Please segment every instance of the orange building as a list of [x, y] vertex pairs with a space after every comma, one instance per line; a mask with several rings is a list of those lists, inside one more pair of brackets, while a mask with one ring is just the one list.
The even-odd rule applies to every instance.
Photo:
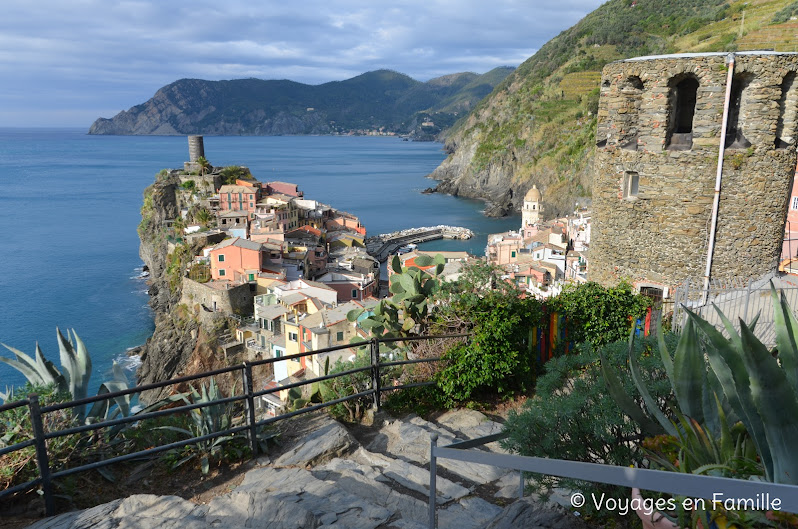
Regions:
[[235, 282], [255, 281], [262, 270], [265, 257], [264, 254], [266, 250], [261, 243], [257, 243], [237, 237], [230, 239], [226, 239], [212, 248], [209, 253], [211, 265], [211, 276], [213, 280], [227, 280]]

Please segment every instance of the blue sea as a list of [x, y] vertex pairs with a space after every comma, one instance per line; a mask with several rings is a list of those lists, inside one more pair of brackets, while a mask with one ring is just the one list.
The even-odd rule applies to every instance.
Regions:
[[[0, 263], [0, 341], [32, 355], [37, 340], [46, 356], [59, 366], [56, 330], [74, 329], [86, 344], [94, 364], [93, 386], [97, 386], [107, 377], [114, 359], [127, 363], [132, 383], [135, 361], [128, 358], [125, 351], [146, 341], [154, 327], [144, 281], [138, 278], [143, 264], [138, 255], [137, 228], [143, 192], [162, 168], [180, 168], [189, 157], [186, 137], [118, 136], [88, 136], [83, 129], [0, 129]], [[520, 218], [490, 219], [481, 215], [484, 203], [437, 194], [423, 195], [421, 191], [436, 184], [425, 177], [446, 157], [438, 143], [406, 142], [394, 137], [298, 137], [204, 137], [206, 158], [215, 166], [246, 165], [260, 181], [280, 180], [297, 183], [307, 196], [359, 216], [371, 235], [415, 227], [444, 224], [468, 227], [477, 235], [469, 241], [433, 241], [422, 247], [434, 250], [465, 250], [482, 256], [488, 234], [518, 228]], [[0, 390], [25, 383], [22, 375], [0, 363]], [[0, 355], [12, 356], [5, 348], [0, 348]]]

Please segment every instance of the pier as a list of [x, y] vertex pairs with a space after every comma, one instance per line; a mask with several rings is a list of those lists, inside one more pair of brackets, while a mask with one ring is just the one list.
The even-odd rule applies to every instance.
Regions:
[[380, 261], [384, 261], [401, 246], [409, 244], [417, 244], [439, 239], [469, 239], [473, 236], [473, 232], [466, 228], [451, 226], [439, 225], [441, 226], [413, 228], [388, 234], [383, 234], [365, 239], [368, 253]]

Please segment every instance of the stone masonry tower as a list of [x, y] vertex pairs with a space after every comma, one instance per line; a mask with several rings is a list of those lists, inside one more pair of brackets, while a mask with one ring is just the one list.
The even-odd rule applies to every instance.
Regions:
[[[627, 278], [638, 286], [666, 290], [689, 277], [704, 278], [708, 261], [712, 278], [756, 278], [775, 268], [780, 252], [787, 204], [796, 163], [796, 129], [798, 125], [798, 53], [742, 52], [731, 55], [724, 53], [689, 54], [643, 57], [610, 63], [603, 69], [597, 131], [597, 149], [593, 187], [593, 238], [590, 251], [589, 279], [608, 284]], [[729, 98], [725, 135], [722, 131], [727, 87]], [[717, 176], [721, 174], [719, 200], [715, 200]], [[722, 172], [718, 172], [720, 148], [724, 150]]]
[[189, 172], [199, 171], [199, 166], [197, 163], [200, 157], [205, 157], [204, 148], [204, 138], [200, 135], [188, 135], [189, 161], [184, 163], [184, 171]]
[[189, 154], [189, 162], [193, 163], [197, 162], [199, 158], [205, 156], [204, 151], [204, 141], [203, 136], [199, 135], [192, 135], [188, 136]]

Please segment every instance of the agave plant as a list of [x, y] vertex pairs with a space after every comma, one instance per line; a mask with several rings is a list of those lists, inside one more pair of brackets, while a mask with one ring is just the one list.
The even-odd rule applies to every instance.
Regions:
[[[159, 429], [171, 430], [183, 434], [189, 439], [208, 435], [230, 429], [232, 422], [232, 410], [228, 404], [216, 404], [190, 410], [189, 414], [191, 421], [188, 429], [172, 426], [163, 426]], [[206, 475], [209, 471], [210, 458], [218, 454], [226, 444], [238, 438], [234, 435], [224, 435], [209, 440], [201, 441], [195, 444], [195, 448], [189, 448], [188, 453], [174, 463], [175, 468], [195, 458], [200, 458], [202, 473]], [[189, 393], [179, 395], [186, 404], [210, 403], [223, 398], [215, 381], [211, 379], [209, 386], [202, 385], [199, 392], [191, 385]]]
[[[672, 360], [661, 339], [660, 350], [678, 405], [672, 422], [651, 398], [641, 380], [635, 359], [630, 356], [630, 365], [633, 377], [648, 410], [664, 431], [687, 442], [691, 441], [691, 432], [696, 434], [696, 440], [703, 442], [700, 432], [710, 432], [725, 450], [720, 455], [725, 457], [734, 452], [733, 429], [736, 422], [741, 422], [755, 447], [763, 468], [765, 479], [778, 483], [798, 484], [798, 453], [794, 448], [794, 441], [798, 436], [798, 323], [784, 297], [779, 295], [771, 282], [771, 297], [774, 308], [777, 354], [772, 354], [754, 334], [755, 319], [749, 326], [741, 320], [739, 333], [719, 309], [715, 307], [728, 334], [728, 339], [711, 324], [688, 309], [688, 320]], [[629, 416], [656, 432], [656, 424], [628, 396], [619, 391], [617, 376], [605, 367], [606, 362], [602, 361], [602, 368], [609, 391]]]
[[[60, 354], [61, 371], [50, 361], [46, 359], [37, 342], [33, 358], [16, 348], [1, 344], [15, 355], [14, 359], [0, 356], [0, 361], [21, 372], [33, 386], [53, 386], [56, 393], [69, 394], [73, 400], [79, 400], [87, 397], [92, 368], [91, 358], [84, 343], [74, 330], [67, 331], [67, 338], [57, 328], [57, 336]], [[103, 420], [121, 413], [125, 416], [130, 415], [130, 396], [123, 396], [114, 399], [118, 407], [112, 409], [111, 403], [106, 400], [94, 404], [87, 414], [85, 405], [73, 407], [74, 419], [80, 423]], [[114, 362], [113, 367], [113, 379], [101, 384], [97, 394], [105, 394], [128, 389], [126, 377], [120, 366]]]

